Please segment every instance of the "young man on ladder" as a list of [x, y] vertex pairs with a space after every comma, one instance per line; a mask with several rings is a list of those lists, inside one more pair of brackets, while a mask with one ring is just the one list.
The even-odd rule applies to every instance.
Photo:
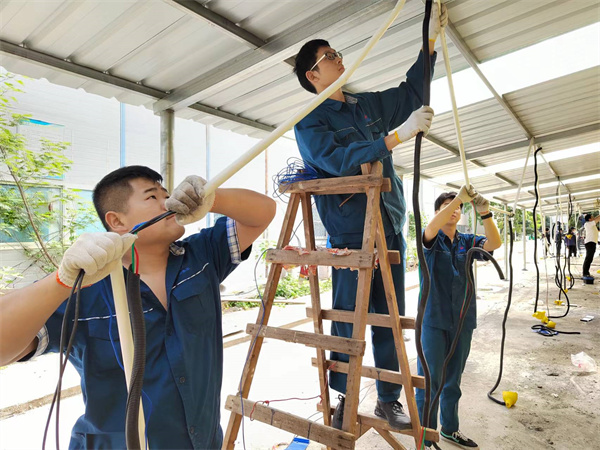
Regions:
[[[301, 157], [324, 178], [357, 175], [361, 173], [361, 164], [381, 161], [383, 165], [383, 176], [391, 180], [392, 190], [381, 194], [381, 211], [388, 249], [401, 251], [401, 263], [391, 267], [400, 315], [404, 315], [405, 308], [404, 301], [405, 242], [401, 232], [405, 217], [405, 205], [402, 182], [395, 173], [392, 157], [392, 148], [422, 132], [427, 133], [433, 117], [433, 109], [422, 105], [424, 54], [420, 52], [418, 59], [408, 72], [406, 80], [397, 87], [381, 92], [346, 95], [339, 89], [294, 127]], [[334, 248], [361, 249], [366, 208], [366, 195], [325, 195], [315, 197], [319, 214], [327, 230]], [[304, 45], [296, 57], [295, 72], [303, 88], [318, 95], [337, 80], [344, 71], [341, 53], [336, 51], [325, 40], [313, 40]], [[386, 419], [393, 428], [406, 428], [412, 425], [399, 400], [401, 385], [377, 381], [378, 399], [375, 414]], [[357, 274], [349, 269], [333, 269], [333, 309], [354, 311], [357, 286]], [[376, 367], [398, 371], [398, 362], [391, 328], [372, 327], [373, 349]], [[370, 307], [373, 312], [387, 314], [388, 310], [381, 274], [376, 270], [373, 280]], [[442, 5], [442, 15], [438, 14], [436, 4], [429, 27], [430, 42], [428, 52], [433, 67], [436, 58], [434, 47], [436, 38], [447, 21], [446, 7]], [[342, 394], [346, 393], [347, 374], [330, 372], [330, 386]], [[332, 336], [352, 337], [352, 324], [332, 322]], [[340, 400], [333, 417], [333, 426], [341, 430], [345, 396], [339, 395]], [[347, 362], [349, 355], [333, 352], [330, 359]]]

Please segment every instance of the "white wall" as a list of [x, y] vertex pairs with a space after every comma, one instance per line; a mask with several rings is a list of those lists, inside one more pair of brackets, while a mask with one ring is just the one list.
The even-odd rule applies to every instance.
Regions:
[[[116, 99], [108, 99], [79, 90], [54, 85], [44, 80], [25, 79], [24, 92], [16, 95], [18, 102], [15, 109], [18, 113], [29, 114], [31, 118], [59, 125], [53, 133], [71, 144], [66, 154], [73, 162], [72, 170], [58, 184], [68, 187], [91, 190], [103, 176], [119, 167], [121, 154], [121, 105]], [[174, 134], [175, 155], [174, 182], [176, 186], [187, 175], [196, 174], [209, 179], [222, 170], [256, 143], [257, 139], [210, 127], [208, 134], [209, 141], [207, 146], [207, 127], [200, 123], [176, 118]], [[160, 172], [160, 118], [147, 108], [125, 105], [125, 161], [127, 165], [141, 164]], [[272, 177], [284, 167], [291, 156], [300, 157], [294, 140], [282, 138], [225, 183], [223, 187], [245, 188], [272, 195], [273, 191]], [[28, 266], [25, 255], [13, 245], [0, 242], [0, 266], [23, 268]], [[228, 280], [227, 285], [249, 286], [253, 284], [254, 258], [250, 259]], [[270, 240], [277, 240], [280, 230], [286, 205], [280, 202], [276, 218], [266, 234]], [[15, 285], [23, 286], [39, 278], [41, 271], [30, 268], [25, 273], [26, 277]], [[206, 225], [206, 220], [187, 226], [187, 234], [195, 232]], [[268, 161], [268, 176], [265, 186], [265, 154]], [[210, 155], [207, 159], [207, 147], [210, 148]], [[299, 236], [304, 235], [299, 228]]]

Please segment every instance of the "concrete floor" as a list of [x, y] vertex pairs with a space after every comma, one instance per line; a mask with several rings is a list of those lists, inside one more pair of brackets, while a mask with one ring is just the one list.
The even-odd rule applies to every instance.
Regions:
[[[496, 394], [500, 398], [502, 390], [513, 390], [519, 393], [518, 403], [511, 409], [493, 403], [486, 396], [498, 375], [501, 323], [507, 300], [507, 282], [500, 281], [490, 265], [479, 266], [478, 328], [474, 334], [472, 349], [462, 380], [463, 395], [460, 405], [461, 430], [477, 442], [482, 449], [600, 449], [600, 419], [597, 409], [600, 398], [600, 373], [583, 374], [571, 362], [571, 355], [584, 351], [600, 364], [600, 312], [599, 281], [594, 285], [581, 285], [579, 279], [568, 295], [574, 307], [566, 318], [556, 319], [558, 331], [581, 331], [580, 335], [541, 336], [532, 332], [530, 326], [539, 322], [531, 317], [535, 292], [535, 270], [531, 262], [526, 272], [521, 271], [522, 259], [515, 247], [513, 305], [508, 319], [503, 378]], [[250, 396], [253, 401], [283, 399], [292, 397], [307, 398], [318, 395], [317, 371], [309, 364], [315, 350], [300, 345], [268, 340], [263, 347]], [[52, 393], [55, 385], [56, 355], [50, 355], [33, 362], [12, 366], [0, 371], [0, 409]], [[0, 421], [0, 449], [20, 449], [39, 448], [48, 409], [47, 405]], [[294, 437], [288, 433], [246, 418], [235, 448], [244, 448], [242, 436], [247, 450], [282, 448]], [[226, 349], [222, 398], [235, 394], [249, 344], [243, 343]], [[61, 446], [67, 449], [70, 428], [83, 409], [81, 395], [64, 400], [61, 406]], [[319, 399], [272, 402], [270, 406], [319, 421], [320, 414], [315, 411]], [[277, 326], [305, 318], [304, 305], [289, 305], [285, 307], [275, 307], [269, 325]], [[224, 314], [225, 332], [245, 329], [245, 324], [256, 320], [256, 310]], [[363, 378], [360, 411], [372, 413], [376, 399], [374, 381]], [[356, 449], [384, 449], [390, 446], [372, 430], [357, 441]], [[553, 284], [554, 264], [548, 259], [550, 311], [552, 315], [562, 314], [564, 308], [552, 304], [559, 291]], [[407, 291], [407, 315], [415, 316], [418, 290]], [[545, 310], [546, 284], [543, 260], [541, 260], [540, 295]], [[416, 372], [416, 353], [413, 340], [407, 344], [412, 368]], [[407, 436], [399, 436], [408, 449], [415, 446]], [[222, 410], [222, 426], [226, 427], [230, 412]], [[579, 319], [588, 314], [596, 316], [592, 322], [584, 323]], [[66, 387], [77, 384], [76, 375], [71, 374]], [[372, 366], [372, 354], [367, 352], [364, 363]], [[415, 283], [415, 274], [408, 274], [407, 286]], [[311, 332], [312, 324], [307, 324], [295, 329]], [[331, 296], [323, 295], [323, 306], [327, 307]], [[51, 433], [49, 448], [54, 448], [54, 438]], [[441, 443], [443, 449], [453, 448], [451, 444]], [[572, 271], [580, 270], [580, 259]], [[310, 448], [321, 448], [319, 444], [311, 444]], [[497, 255], [503, 268], [502, 255]], [[228, 339], [244, 336], [239, 334]]]

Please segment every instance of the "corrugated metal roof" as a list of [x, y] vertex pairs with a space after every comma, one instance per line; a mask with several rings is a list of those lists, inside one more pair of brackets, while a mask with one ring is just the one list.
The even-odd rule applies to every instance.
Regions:
[[[200, 0], [197, 5], [238, 29], [253, 35], [251, 43], [233, 35], [219, 19], [214, 22], [179, 4], [181, 0], [123, 0], [118, 2], [5, 0], [0, 3], [0, 64], [11, 71], [134, 104], [152, 108], [157, 99], [189, 91], [197, 102], [187, 109], [185, 100], [176, 106], [178, 116], [260, 138], [312, 98], [300, 88], [287, 60], [304, 41], [317, 36], [330, 40], [333, 47], [343, 52], [348, 66], [394, 5], [392, 0], [306, 0], [302, 1]], [[596, 0], [561, 1], [535, 0], [455, 0], [448, 3], [450, 21], [475, 60], [484, 62], [582, 27], [600, 21], [600, 3]], [[506, 94], [504, 98], [527, 129], [541, 141], [545, 154], [600, 141], [600, 125], [600, 69], [596, 67]], [[464, 139], [470, 170], [492, 168], [473, 180], [480, 190], [490, 191], [511, 187], [510, 181], [519, 181], [522, 169], [494, 172], [494, 166], [526, 157], [527, 141], [523, 131], [494, 98], [459, 109]], [[423, 1], [407, 0], [403, 11], [346, 86], [352, 91], [382, 90], [400, 83], [419, 51]], [[463, 169], [455, 156], [457, 144], [451, 113], [437, 115], [430, 136], [435, 143], [424, 141], [421, 173], [432, 178], [446, 177]], [[600, 169], [600, 153], [553, 162], [554, 171], [563, 178]], [[405, 145], [395, 150], [394, 161], [403, 173], [412, 168], [413, 145]], [[449, 38], [449, 50], [453, 72], [469, 67], [469, 62]], [[16, 49], [6, 50], [12, 44], [33, 53], [44, 63], [28, 61]], [[445, 75], [441, 54], [435, 68], [435, 78]], [[554, 177], [547, 167], [540, 167], [542, 178]], [[527, 168], [525, 184], [533, 181], [532, 168]], [[241, 69], [235, 75], [228, 72], [237, 63]], [[189, 86], [202, 85], [200, 92], [191, 92]], [[62, 68], [59, 62], [71, 62]], [[584, 182], [593, 186], [596, 181]]]

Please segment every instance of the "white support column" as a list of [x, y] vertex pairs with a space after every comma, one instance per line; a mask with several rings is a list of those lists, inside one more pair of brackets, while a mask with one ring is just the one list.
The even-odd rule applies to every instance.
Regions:
[[165, 110], [160, 113], [160, 168], [164, 187], [170, 192], [172, 193], [174, 180], [173, 178], [174, 168], [174, 110]]
[[526, 257], [526, 227], [527, 223], [526, 218], [526, 210], [523, 206], [522, 211], [523, 216], [522, 223], [523, 247], [523, 271], [527, 271], [526, 264], [527, 264]]

